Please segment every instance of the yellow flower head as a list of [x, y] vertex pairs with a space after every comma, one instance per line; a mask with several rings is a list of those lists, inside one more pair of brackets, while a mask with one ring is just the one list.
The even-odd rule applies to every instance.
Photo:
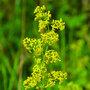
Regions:
[[34, 52], [35, 57], [40, 56], [42, 54], [43, 50], [44, 43], [43, 42], [41, 39], [31, 39], [27, 37], [23, 40], [23, 43], [27, 50], [31, 53], [32, 49]]
[[53, 20], [52, 22], [52, 26], [51, 24], [52, 30], [56, 31], [54, 30], [56, 29], [62, 31], [65, 27], [64, 23], [65, 25], [65, 22], [62, 22], [62, 18], [61, 17], [59, 22], [59, 20]]
[[33, 48], [34, 44], [33, 43], [33, 39], [31, 39], [27, 37], [23, 40], [23, 43], [26, 48], [27, 49], [28, 49], [31, 54], [31, 49]]
[[45, 62], [47, 65], [49, 62], [52, 63], [56, 63], [58, 61], [62, 61], [59, 59], [61, 59], [58, 54], [55, 50], [49, 50], [45, 52], [45, 59], [46, 57]]
[[35, 86], [36, 86], [37, 82], [35, 81], [36, 80], [31, 77], [27, 77], [27, 80], [24, 81], [23, 84], [25, 88], [25, 90], [26, 90]]
[[33, 19], [36, 21], [37, 20], [50, 20], [48, 19], [52, 17], [51, 16], [50, 11], [46, 12], [45, 11], [46, 7], [43, 5], [42, 7], [38, 6], [36, 8], [34, 12], [35, 14], [36, 12], [35, 16], [37, 16]]
[[46, 43], [49, 45], [51, 45], [57, 42], [59, 39], [58, 40], [59, 35], [53, 31], [50, 31], [50, 32], [42, 34], [41, 32], [41, 39]]

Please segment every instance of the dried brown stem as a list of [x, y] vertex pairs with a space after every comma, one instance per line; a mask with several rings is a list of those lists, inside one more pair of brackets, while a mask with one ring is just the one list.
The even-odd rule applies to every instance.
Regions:
[[22, 76], [22, 72], [23, 60], [24, 59], [23, 56], [23, 43], [22, 42], [24, 38], [25, 32], [25, 20], [26, 8], [26, 0], [23, 0], [22, 5], [22, 24], [21, 37], [21, 47], [20, 58], [20, 62], [19, 66], [20, 64], [19, 71], [20, 69], [19, 75], [19, 79], [18, 90], [21, 90], [21, 86]]

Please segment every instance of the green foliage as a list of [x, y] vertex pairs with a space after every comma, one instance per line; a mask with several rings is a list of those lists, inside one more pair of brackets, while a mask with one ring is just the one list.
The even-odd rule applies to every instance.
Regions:
[[77, 84], [72, 83], [74, 82], [69, 82], [67, 85], [63, 86], [59, 86], [59, 90], [84, 90]]
[[[33, 65], [34, 57], [33, 59], [33, 54], [29, 54], [28, 50], [24, 50], [24, 48], [22, 44], [22, 40], [26, 37], [35, 38], [40, 38], [40, 34], [38, 32], [38, 23], [34, 21], [34, 14], [33, 12], [37, 5], [41, 6], [45, 5], [47, 9], [46, 11], [51, 11], [52, 17], [52, 19], [57, 19], [58, 21], [61, 17], [65, 23], [65, 28], [62, 32], [58, 32], [60, 41], [57, 42], [57, 45], [56, 43], [49, 47], [49, 49], [54, 49], [60, 53], [61, 60], [62, 60], [60, 64], [58, 63], [54, 65], [51, 64], [47, 66], [49, 70], [65, 70], [68, 74], [67, 80], [62, 83], [61, 85], [62, 87], [67, 86], [71, 81], [74, 83], [69, 85], [73, 86], [77, 85], [84, 90], [90, 90], [90, 41], [90, 29], [89, 25], [90, 17], [89, 13], [90, 9], [89, 0], [0, 0], [0, 82], [0, 90], [24, 90], [23, 82], [26, 78], [28, 76], [31, 74]], [[52, 88], [48, 88], [48, 90], [58, 90], [58, 86], [57, 84]], [[25, 30], [24, 34], [21, 33]]]

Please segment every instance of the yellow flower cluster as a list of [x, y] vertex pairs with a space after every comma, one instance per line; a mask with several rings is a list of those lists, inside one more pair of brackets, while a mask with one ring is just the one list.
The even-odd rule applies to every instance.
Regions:
[[43, 50], [44, 52], [43, 47], [44, 45], [42, 40], [38, 39], [36, 43], [33, 48], [34, 53], [35, 57], [37, 57], [43, 54]]
[[37, 83], [36, 82], [32, 77], [27, 77], [27, 80], [24, 80], [23, 84], [25, 88], [25, 90], [29, 90], [28, 89], [33, 87], [36, 86]]
[[65, 28], [65, 24], [64, 26], [65, 22], [62, 22], [62, 18], [61, 17], [59, 22], [59, 20], [55, 20], [53, 19], [51, 27], [53, 28], [51, 29], [55, 31], [55, 29], [59, 29], [61, 31]]
[[46, 8], [44, 4], [42, 7], [38, 6], [36, 8], [34, 11], [34, 13], [36, 13], [41, 12], [46, 10]]
[[[47, 67], [46, 69], [47, 64], [52, 63], [56, 63], [58, 61], [62, 61], [59, 59], [61, 59], [58, 54], [55, 50], [48, 50], [48, 45], [51, 45], [57, 42], [59, 40], [58, 38], [59, 36], [56, 32], [55, 34], [55, 29], [60, 29], [60, 31], [64, 29], [65, 28], [64, 24], [66, 23], [62, 23], [62, 19], [53, 21], [51, 26], [52, 28], [52, 30], [49, 29], [50, 24], [49, 22], [49, 18], [51, 18], [51, 16], [50, 11], [46, 12], [45, 13], [46, 7], [43, 5], [42, 7], [38, 6], [36, 8], [34, 12], [36, 17], [35, 16], [35, 21], [38, 20], [39, 24], [39, 28], [38, 32], [42, 33], [39, 35], [41, 35], [41, 39], [33, 39], [26, 37], [23, 41], [23, 43], [27, 50], [31, 53], [32, 51], [34, 52], [34, 56], [35, 62], [36, 63], [33, 68], [33, 73], [32, 71], [31, 76], [26, 79], [23, 83], [23, 84], [25, 88], [25, 90], [26, 90], [35, 86], [36, 86], [36, 89], [38, 89], [50, 87], [54, 86], [57, 80], [59, 81], [59, 85], [60, 84], [62, 83], [65, 78], [66, 80], [67, 74], [66, 72], [58, 71], [52, 71], [51, 73], [47, 73]], [[46, 49], [45, 51], [44, 53], [44, 49]], [[45, 32], [42, 31], [44, 30]]]
[[50, 31], [50, 32], [42, 34], [41, 32], [41, 39], [46, 43], [48, 43], [48, 45], [51, 45], [57, 42], [59, 39], [58, 40], [59, 35], [53, 31]]
[[65, 78], [66, 80], [67, 78], [67, 73], [66, 72], [58, 71], [52, 71], [51, 73], [55, 80], [59, 80], [59, 84], [61, 84]]
[[31, 54], [31, 50], [33, 47], [33, 39], [31, 39], [27, 37], [23, 40], [23, 43], [26, 48], [27, 49], [28, 49]]
[[23, 40], [23, 43], [26, 48], [27, 49], [28, 49], [31, 54], [32, 49], [34, 52], [35, 57], [40, 56], [42, 54], [43, 50], [44, 43], [43, 42], [41, 39], [31, 39], [27, 37]]
[[46, 8], [43, 4], [43, 7], [37, 6], [34, 12], [35, 14], [36, 12], [35, 16], [36, 16], [34, 20], [36, 21], [37, 20], [50, 20], [48, 19], [52, 17], [51, 16], [50, 11], [46, 12], [45, 11]]
[[33, 72], [32, 75], [33, 79], [36, 79], [34, 80], [40, 82], [41, 80], [41, 70], [40, 66], [36, 64], [33, 68]]
[[[31, 74], [32, 76], [31, 77], [27, 77], [27, 78], [23, 83], [24, 86], [26, 90], [35, 86], [39, 83], [40, 83], [40, 81], [44, 79], [44, 74], [46, 73], [47, 69], [45, 66], [46, 65], [39, 66], [37, 63], [33, 68], [33, 72]], [[39, 86], [40, 87], [39, 85], [35, 88], [38, 89], [40, 88], [36, 88]]]
[[46, 64], [51, 63], [56, 63], [58, 61], [62, 61], [59, 59], [61, 59], [58, 54], [55, 50], [49, 50], [45, 52], [45, 59], [46, 57], [45, 62]]
[[28, 77], [27, 80], [24, 81], [23, 84], [26, 90], [35, 86], [36, 86], [37, 82], [40, 82], [41, 80], [41, 70], [39, 66], [37, 65], [36, 64], [33, 68], [33, 70], [32, 77]]
[[[51, 73], [47, 73], [47, 68], [45, 66], [45, 64], [44, 64], [40, 66], [36, 64], [33, 68], [33, 73], [30, 74], [33, 76], [26, 78], [28, 79], [24, 81], [23, 84], [26, 90], [35, 86], [37, 87], [35, 88], [38, 89], [40, 88], [36, 88], [41, 86], [36, 84], [40, 84], [41, 80], [45, 81], [46, 80], [48, 81], [42, 85], [44, 85], [43, 88], [45, 87], [45, 88], [54, 86], [57, 80], [58, 82], [59, 80], [59, 84], [61, 84], [65, 78], [66, 80], [67, 78], [67, 73], [62, 71], [52, 71]], [[45, 75], [45, 73], [46, 73], [46, 74]]]
[[40, 32], [44, 30], [47, 30], [46, 26], [49, 24], [48, 20], [42, 21], [44, 20], [39, 20], [39, 27], [38, 25], [39, 29], [38, 32]]
[[34, 18], [35, 22], [37, 19], [39, 23], [39, 27], [38, 25], [39, 29], [38, 32], [42, 32], [43, 30], [47, 30], [47, 27], [46, 27], [49, 23], [49, 21], [48, 21], [51, 17], [50, 11], [46, 12], [45, 13], [46, 7], [43, 5], [42, 7], [38, 6], [36, 8], [34, 12], [36, 17]]
[[60, 85], [62, 83], [64, 79], [67, 79], [67, 73], [62, 71], [52, 71], [51, 73], [47, 73], [48, 79], [47, 83], [46, 84], [45, 88], [54, 86], [56, 81], [60, 81], [59, 82]]
[[52, 87], [56, 84], [55, 83], [54, 79], [50, 78], [49, 78], [45, 87], [45, 88]]

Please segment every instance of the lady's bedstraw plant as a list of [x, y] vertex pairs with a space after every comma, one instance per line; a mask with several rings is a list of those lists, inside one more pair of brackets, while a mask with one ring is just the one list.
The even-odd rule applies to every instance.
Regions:
[[[66, 80], [67, 78], [67, 73], [63, 71], [51, 71], [49, 74], [47, 71], [47, 64], [52, 63], [58, 63], [56, 62], [61, 61], [59, 56], [57, 52], [54, 50], [48, 50], [48, 46], [53, 44], [57, 42], [59, 39], [58, 40], [59, 35], [54, 31], [58, 30], [62, 31], [65, 27], [65, 22], [62, 22], [62, 21], [61, 17], [59, 22], [59, 20], [52, 20], [51, 24], [50, 24], [49, 20], [51, 17], [50, 11], [46, 12], [45, 13], [46, 7], [43, 5], [42, 7], [38, 6], [36, 8], [34, 12], [36, 17], [35, 17], [34, 21], [38, 20], [39, 24], [39, 28], [38, 32], [40, 32], [41, 38], [42, 39], [34, 39], [36, 38], [32, 39], [27, 37], [23, 40], [23, 43], [26, 48], [30, 53], [34, 52], [35, 64], [35, 66], [33, 68], [33, 72], [32, 72], [30, 77], [26, 77], [28, 78], [23, 82], [23, 84], [25, 88], [25, 90], [26, 90], [35, 86], [36, 86], [36, 89], [40, 89], [41, 90], [41, 89], [51, 87], [55, 85], [56, 81], [59, 81], [59, 84], [61, 84], [65, 78]], [[51, 30], [49, 29], [50, 25], [51, 25]]]

